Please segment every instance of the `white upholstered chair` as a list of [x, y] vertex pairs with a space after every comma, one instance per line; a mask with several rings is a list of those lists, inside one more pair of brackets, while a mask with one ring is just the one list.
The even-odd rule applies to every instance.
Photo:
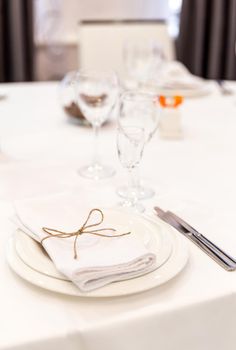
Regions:
[[113, 20], [111, 21], [107, 20], [105, 21], [81, 21], [79, 25], [78, 39], [79, 65], [80, 68], [98, 69], [112, 69], [116, 71], [122, 76], [124, 73], [124, 68], [122, 55], [124, 44], [127, 40], [142, 41], [149, 39], [159, 42], [168, 61], [174, 59], [174, 46], [168, 32], [166, 22], [161, 20], [121, 20], [123, 21]]

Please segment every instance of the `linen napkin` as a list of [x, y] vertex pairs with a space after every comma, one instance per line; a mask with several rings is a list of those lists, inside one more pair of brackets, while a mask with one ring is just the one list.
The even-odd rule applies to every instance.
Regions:
[[171, 61], [173, 62], [168, 62], [164, 64], [162, 70], [158, 79], [158, 84], [161, 88], [168, 89], [183, 89], [194, 90], [203, 88], [204, 84], [204, 80], [191, 74], [185, 66], [181, 63], [176, 61]]
[[[155, 255], [149, 251], [141, 240], [135, 236], [135, 232], [131, 232], [131, 234], [119, 237], [105, 237], [95, 236], [88, 234], [83, 234], [78, 237], [77, 244], [78, 259], [74, 259], [73, 246], [74, 238], [59, 238], [51, 237], [43, 241], [43, 245], [58, 270], [70, 279], [82, 292], [87, 292], [106, 285], [112, 282], [119, 281], [140, 276], [149, 272], [155, 268]], [[14, 220], [25, 233], [40, 241], [48, 235], [41, 228], [46, 227], [60, 230], [66, 232], [72, 232], [77, 230], [82, 226], [86, 219], [90, 210], [95, 207], [88, 207], [88, 203], [81, 198], [72, 194], [61, 194], [47, 197], [23, 200], [15, 202], [16, 217]], [[104, 221], [99, 227], [112, 227], [117, 229], [117, 233], [110, 233], [111, 235], [123, 233], [129, 229], [122, 227], [122, 223], [117, 223], [117, 227], [114, 227], [114, 222], [109, 224], [109, 210], [104, 211], [105, 217]], [[99, 220], [94, 217], [88, 224], [94, 223]]]

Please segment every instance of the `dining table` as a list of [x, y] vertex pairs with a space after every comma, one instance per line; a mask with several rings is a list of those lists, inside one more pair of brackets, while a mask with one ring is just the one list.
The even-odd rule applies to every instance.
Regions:
[[[119, 161], [116, 148], [117, 116], [115, 112], [101, 129], [100, 138], [100, 154], [104, 162], [113, 166], [116, 171], [115, 175], [107, 179], [95, 181], [82, 178], [77, 170], [91, 160], [93, 148], [93, 135], [90, 127], [81, 125], [64, 113], [60, 100], [59, 82], [0, 83], [0, 94], [6, 96], [0, 100], [0, 302], [0, 350], [147, 350], [236, 350], [236, 271], [226, 271], [195, 245], [184, 237], [188, 258], [186, 265], [176, 276], [162, 284], [144, 291], [125, 295], [100, 297], [72, 296], [48, 290], [23, 279], [12, 270], [6, 258], [8, 243], [16, 228], [11, 219], [14, 214], [15, 201], [67, 192], [74, 193], [83, 203], [87, 192], [96, 194], [99, 190], [105, 206], [114, 207], [119, 206], [120, 199], [117, 194], [117, 188], [126, 182], [126, 174]], [[146, 214], [157, 220], [153, 209], [155, 205], [178, 214], [232, 256], [236, 257], [236, 82], [226, 82], [233, 93], [229, 95], [222, 94], [217, 84], [211, 81], [209, 94], [184, 99], [180, 109], [183, 134], [181, 139], [163, 139], [158, 130], [145, 148], [140, 167], [141, 176], [145, 184], [155, 189], [155, 196], [142, 201]], [[176, 230], [174, 235], [181, 236]]]

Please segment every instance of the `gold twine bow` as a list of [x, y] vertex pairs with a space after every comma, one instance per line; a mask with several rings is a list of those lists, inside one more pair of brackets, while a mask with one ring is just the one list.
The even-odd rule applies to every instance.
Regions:
[[[99, 236], [112, 238], [117, 237], [118, 237], [130, 234], [132, 232], [128, 232], [120, 234], [112, 235], [114, 236], [103, 234], [97, 232], [106, 231], [111, 231], [115, 232], [116, 230], [112, 228], [103, 228], [91, 230], [86, 230], [90, 228], [98, 226], [102, 223], [104, 219], [104, 215], [102, 211], [99, 209], [94, 208], [90, 211], [87, 218], [82, 226], [77, 231], [69, 233], [50, 228], [44, 227], [41, 229], [49, 235], [45, 237], [40, 241], [42, 245], [43, 241], [49, 238], [66, 238], [75, 237], [74, 242], [73, 249], [74, 247], [74, 259], [77, 259], [78, 256], [77, 251], [77, 241], [78, 237], [82, 234], [90, 234]], [[94, 212], [98, 212], [101, 216], [100, 220], [97, 223], [88, 225], [87, 224], [91, 216]]]

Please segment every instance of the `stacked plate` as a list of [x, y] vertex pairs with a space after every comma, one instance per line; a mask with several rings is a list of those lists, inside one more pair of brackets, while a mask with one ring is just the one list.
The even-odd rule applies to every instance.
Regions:
[[152, 87], [156, 89], [157, 93], [166, 96], [171, 96], [180, 95], [184, 97], [198, 97], [206, 95], [212, 92], [212, 86], [208, 81], [194, 75], [180, 62], [175, 61], [165, 63], [161, 72], [157, 79], [151, 82]]
[[155, 86], [158, 94], [166, 96], [177, 96], [179, 95], [184, 97], [187, 98], [199, 97], [208, 95], [212, 92], [212, 88], [210, 84], [206, 84], [198, 87], [197, 88], [179, 87], [174, 86], [171, 88], [160, 84], [156, 84]]
[[114, 225], [116, 225], [127, 227], [145, 244], [148, 249], [156, 255], [156, 263], [154, 271], [140, 277], [113, 283], [99, 289], [86, 293], [80, 291], [76, 286], [57, 270], [42, 246], [34, 239], [22, 231], [18, 229], [8, 242], [7, 253], [7, 259], [10, 266], [19, 276], [31, 283], [45, 289], [64, 294], [76, 296], [97, 297], [106, 297], [126, 295], [137, 293], [156, 287], [168, 281], [179, 273], [184, 267], [187, 261], [188, 253], [186, 243], [182, 237], [174, 232], [172, 228], [158, 219], [153, 219], [133, 214], [118, 211], [113, 214]]

